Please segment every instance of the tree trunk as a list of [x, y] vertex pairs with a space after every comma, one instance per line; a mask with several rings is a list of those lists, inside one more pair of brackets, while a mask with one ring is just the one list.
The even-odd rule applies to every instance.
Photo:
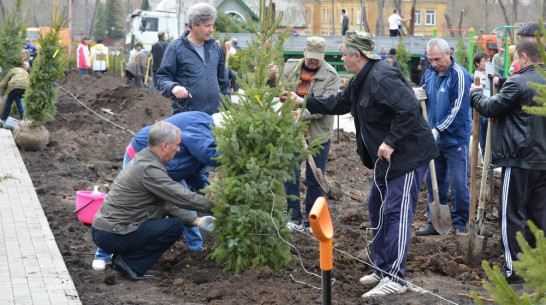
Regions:
[[512, 0], [512, 9], [513, 19], [513, 23], [518, 22], [518, 1], [516, 0]]
[[[488, 27], [488, 14], [486, 13], [484, 15], [484, 34], [489, 34]], [[488, 11], [488, 0], [485, 0], [484, 3], [484, 8], [483, 12], [489, 12]]]
[[377, 5], [378, 3], [378, 10], [376, 28], [376, 36], [384, 36], [384, 27], [383, 16], [384, 4], [384, 0], [378, 0]]
[[91, 21], [89, 30], [88, 37], [90, 37], [94, 34], [94, 30], [96, 18], [97, 12], [99, 5], [100, 0], [96, 0], [94, 9]]
[[[464, 14], [465, 13], [464, 9], [461, 9], [461, 11], [458, 25], [458, 29], [462, 29], [462, 26]], [[459, 37], [460, 36], [465, 32], [458, 32], [460, 33]]]
[[0, 14], [1, 20], [0, 24], [2, 24], [5, 18], [5, 13], [6, 13], [5, 9], [4, 0], [0, 0]]
[[362, 5], [361, 16], [362, 22], [364, 26], [365, 31], [369, 33], [370, 31], [369, 26], [367, 21], [366, 12], [365, 0], [362, 0]]
[[410, 22], [409, 32], [408, 36], [414, 36], [414, 27], [415, 13], [416, 1], [418, 0], [413, 0], [412, 4], [411, 13], [411, 18], [412, 18]]
[[507, 25], [511, 24], [510, 23], [506, 10], [506, 9], [503, 3], [503, 0], [498, 0], [498, 2], [500, 6], [503, 13], [504, 18], [506, 26]]
[[[444, 15], [446, 22], [446, 28], [450, 29], [451, 27], [452, 29], [452, 26], [450, 18], [448, 14], [446, 14]], [[454, 37], [454, 33], [455, 32], [451, 31], [449, 33], [451, 37]]]

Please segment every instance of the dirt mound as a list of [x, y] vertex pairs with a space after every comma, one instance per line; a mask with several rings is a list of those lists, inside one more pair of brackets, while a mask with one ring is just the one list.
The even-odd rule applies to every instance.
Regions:
[[[135, 131], [171, 114], [169, 100], [156, 93], [150, 96], [144, 88], [135, 88], [108, 74], [82, 77], [71, 71], [59, 84], [56, 120], [46, 125], [51, 135], [51, 142], [43, 152], [21, 152], [49, 222], [83, 304], [279, 304], [316, 304], [321, 302], [321, 292], [313, 287], [321, 287], [320, 279], [311, 273], [320, 274], [318, 242], [306, 234], [296, 233], [294, 243], [300, 252], [305, 271], [298, 259], [280, 270], [274, 271], [267, 268], [257, 268], [238, 275], [222, 271], [223, 267], [206, 258], [210, 251], [194, 252], [187, 250], [182, 241], [175, 244], [149, 272], [158, 278], [149, 282], [130, 282], [109, 268], [102, 273], [91, 269], [95, 247], [91, 239], [89, 226], [78, 222], [73, 212], [75, 204], [75, 191], [99, 185], [102, 192], [107, 192], [113, 180], [120, 171], [124, 150]], [[371, 272], [364, 249], [371, 238], [370, 226], [366, 203], [373, 172], [364, 168], [356, 153], [354, 134], [342, 133], [339, 143], [333, 139], [326, 175], [331, 189], [328, 198], [335, 229], [334, 247], [336, 248], [333, 275], [336, 280], [332, 287], [333, 304], [440, 304], [445, 302], [431, 294], [422, 295], [411, 293], [376, 299], [362, 300], [360, 296], [370, 288], [359, 285], [358, 278]], [[412, 236], [407, 265], [407, 279], [458, 304], [472, 304], [471, 300], [458, 295], [474, 290], [483, 291], [478, 285], [484, 277], [483, 271], [467, 267], [456, 254], [454, 236], [419, 238]], [[483, 258], [498, 264], [500, 260], [499, 227], [493, 219], [488, 219], [491, 235]], [[426, 224], [425, 204], [427, 195], [423, 189], [413, 227], [417, 229]], [[104, 117], [100, 118], [90, 110]]]

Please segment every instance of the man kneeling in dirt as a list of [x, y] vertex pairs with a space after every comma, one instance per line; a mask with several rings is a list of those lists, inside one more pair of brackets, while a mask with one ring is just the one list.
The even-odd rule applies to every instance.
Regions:
[[[406, 259], [410, 240], [411, 226], [424, 176], [430, 160], [438, 155], [438, 150], [427, 122], [423, 119], [421, 107], [414, 94], [411, 86], [398, 69], [388, 65], [374, 51], [374, 40], [370, 34], [362, 31], [352, 29], [347, 32], [340, 49], [347, 72], [355, 74], [346, 89], [336, 94], [320, 98], [310, 95], [307, 100], [307, 106], [310, 113], [335, 114], [339, 115], [351, 112], [354, 118], [357, 137], [357, 150], [365, 166], [374, 170], [374, 181], [369, 193], [368, 206], [373, 232], [373, 246], [375, 273], [362, 277], [359, 281], [365, 285], [378, 285], [361, 296], [365, 298], [407, 292], [407, 284], [404, 279]], [[303, 103], [303, 99], [291, 91], [290, 96], [298, 104]], [[286, 99], [287, 93], [280, 96], [281, 101]]]
[[180, 149], [180, 129], [171, 123], [161, 121], [153, 125], [148, 133], [148, 147], [136, 154], [134, 160], [118, 174], [103, 204], [95, 216], [91, 232], [95, 244], [101, 249], [114, 254], [112, 265], [118, 271], [125, 274], [133, 280], [147, 280], [155, 277], [144, 273], [183, 235], [184, 225], [197, 226], [205, 231], [212, 230], [215, 218], [211, 216], [198, 217], [185, 209], [211, 214], [213, 203], [203, 196], [190, 191], [169, 177], [164, 165], [171, 160]]

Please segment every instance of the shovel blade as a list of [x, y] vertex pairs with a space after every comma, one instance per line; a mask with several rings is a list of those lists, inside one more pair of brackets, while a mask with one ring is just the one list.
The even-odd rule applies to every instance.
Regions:
[[433, 202], [429, 204], [429, 209], [431, 220], [433, 226], [439, 234], [444, 235], [448, 234], [451, 231], [452, 225], [450, 210], [448, 205], [443, 205]]
[[326, 194], [329, 190], [329, 187], [325, 177], [322, 173], [320, 169], [316, 168], [314, 168], [313, 171], [313, 173], [316, 179], [320, 186]]
[[485, 247], [486, 243], [486, 239], [484, 236], [476, 234], [476, 230], [475, 230], [473, 225], [470, 225], [469, 231], [466, 233], [456, 234], [456, 241], [458, 254], [462, 257], [466, 264], [471, 267], [478, 267], [481, 263], [483, 251]]

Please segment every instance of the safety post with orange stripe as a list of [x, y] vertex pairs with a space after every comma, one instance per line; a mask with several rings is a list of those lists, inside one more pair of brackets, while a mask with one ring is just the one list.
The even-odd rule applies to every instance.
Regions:
[[322, 287], [322, 305], [331, 305], [331, 281], [333, 265], [333, 227], [330, 214], [326, 200], [324, 197], [318, 197], [311, 210], [309, 218], [314, 237], [320, 242], [320, 263]]

